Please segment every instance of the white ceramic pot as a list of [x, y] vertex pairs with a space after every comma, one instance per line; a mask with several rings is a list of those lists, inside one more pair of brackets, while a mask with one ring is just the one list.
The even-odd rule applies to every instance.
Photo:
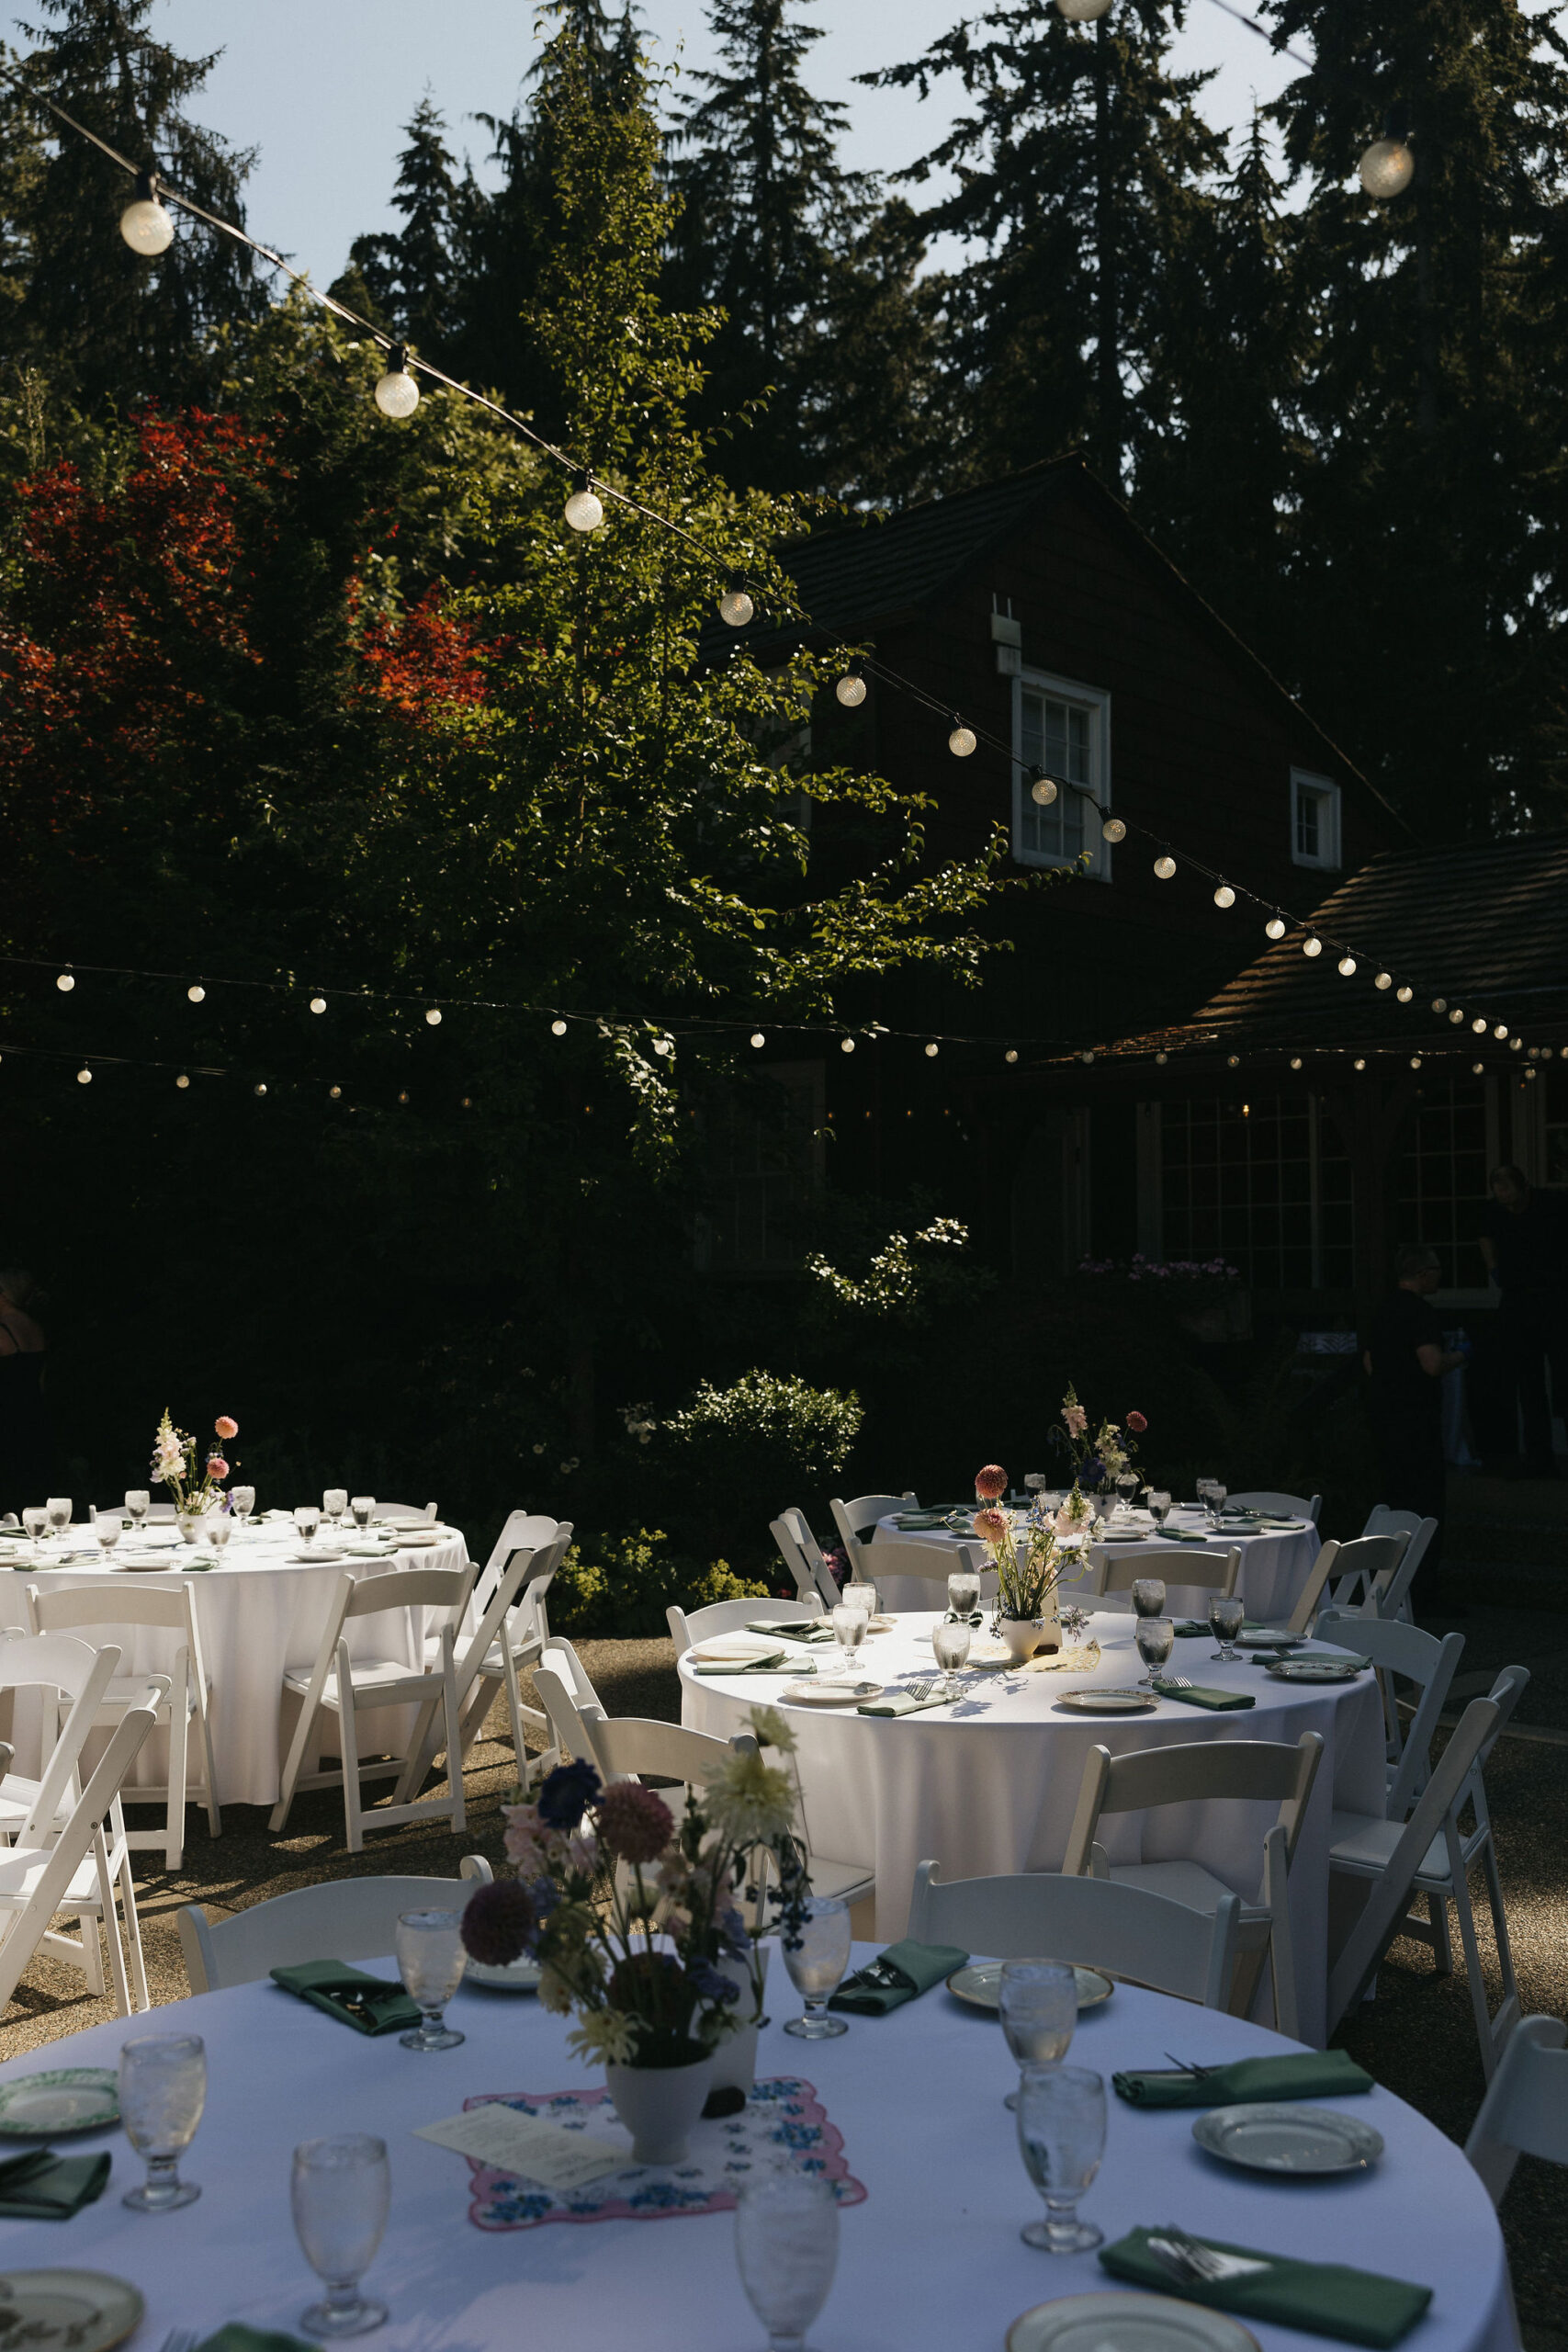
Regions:
[[[716, 1963], [719, 1972], [741, 1986], [738, 2012], [744, 2021], [738, 2030], [719, 2043], [713, 2053], [711, 2089], [736, 2088], [749, 2095], [754, 2082], [757, 2050], [761, 2018], [750, 2015], [754, 2003], [750, 1970], [741, 1961], [724, 1959]], [[764, 1985], [771, 1947], [765, 1943], [757, 1946], [757, 1957]]]
[[1055, 1653], [1062, 1647], [1061, 1629], [1057, 1617], [1053, 1615], [1028, 1620], [1004, 1618], [1000, 1622], [999, 1632], [1014, 1664], [1021, 1664], [1040, 1652]]
[[689, 2133], [699, 2118], [713, 2083], [713, 2058], [706, 2056], [693, 2064], [671, 2068], [639, 2068], [611, 2064], [606, 2066], [606, 2082], [616, 2113], [633, 2138], [633, 2161], [646, 2165], [671, 2165], [686, 2160]]

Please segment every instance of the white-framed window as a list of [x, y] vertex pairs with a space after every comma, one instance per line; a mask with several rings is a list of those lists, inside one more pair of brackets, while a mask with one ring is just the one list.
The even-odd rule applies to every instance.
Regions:
[[[1108, 692], [1026, 667], [1013, 682], [1013, 738], [1015, 756], [1013, 854], [1021, 863], [1058, 866], [1070, 865], [1089, 851], [1089, 874], [1110, 879], [1111, 851], [1100, 836], [1100, 810], [1111, 806], [1111, 697]], [[1055, 800], [1043, 807], [1032, 798], [1031, 777], [1038, 767], [1058, 785]]]
[[1333, 780], [1306, 771], [1292, 769], [1292, 861], [1298, 865], [1324, 869], [1337, 869], [1341, 863], [1340, 838], [1340, 787]]

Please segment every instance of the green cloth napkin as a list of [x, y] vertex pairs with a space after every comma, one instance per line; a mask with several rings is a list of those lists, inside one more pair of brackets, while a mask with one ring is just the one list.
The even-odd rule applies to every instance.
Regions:
[[[323, 1961], [275, 1968], [269, 1973], [279, 1986], [364, 2034], [378, 2035], [410, 2030], [422, 2022], [419, 2007], [400, 1984], [381, 1980], [335, 1961]], [[362, 2016], [347, 2004], [354, 1999], [371, 2014]]]
[[860, 1704], [855, 1711], [863, 1715], [881, 1717], [899, 1717], [947, 1703], [945, 1700], [936, 1697], [919, 1700], [907, 1691], [893, 1690]]
[[241, 2323], [229, 2323], [215, 2332], [197, 2347], [197, 2352], [320, 2352], [318, 2347], [285, 2332], [256, 2329]]
[[1269, 2262], [1269, 2269], [1222, 2281], [1188, 2283], [1179, 2279], [1146, 2249], [1147, 2230], [1136, 2228], [1121, 2240], [1100, 2250], [1100, 2262], [1113, 2275], [1149, 2289], [1248, 2318], [1317, 2333], [1379, 2348], [1394, 2346], [1428, 2309], [1432, 2289], [1344, 2266], [1311, 2263], [1268, 2254], [1206, 2236], [1201, 2241], [1218, 2251]]
[[111, 2157], [107, 2152], [58, 2158], [50, 2148], [33, 2150], [0, 2164], [0, 2218], [65, 2220], [99, 2198], [110, 2174]]
[[1113, 2088], [1123, 2100], [1150, 2107], [1202, 2107], [1333, 2097], [1371, 2092], [1374, 2080], [1345, 2051], [1335, 2049], [1240, 2059], [1201, 2075], [1161, 2070], [1128, 2071], [1112, 2075]]
[[717, 1662], [694, 1665], [692, 1671], [698, 1676], [722, 1676], [750, 1674], [786, 1674], [798, 1679], [814, 1675], [817, 1670], [815, 1662], [788, 1658], [781, 1653], [765, 1658], [742, 1664]]
[[829, 2002], [829, 2007], [868, 2017], [886, 2014], [921, 1996], [969, 1961], [967, 1951], [906, 1939], [888, 1946], [877, 1960], [846, 1979]]
[[1162, 1680], [1156, 1680], [1154, 1686], [1160, 1697], [1194, 1705], [1211, 1711], [1242, 1711], [1255, 1707], [1256, 1702], [1254, 1695], [1213, 1687], [1207, 1688], [1197, 1686], [1182, 1689]]
[[810, 1621], [757, 1621], [748, 1623], [745, 1630], [762, 1636], [814, 1645], [832, 1644], [837, 1638], [831, 1626], [825, 1626]]
[[[1307, 1651], [1292, 1648], [1286, 1651], [1269, 1650], [1251, 1653], [1253, 1663], [1264, 1668], [1291, 1659], [1327, 1657], [1332, 1654], [1325, 1650]], [[1369, 1657], [1347, 1653], [1338, 1662], [1352, 1664], [1359, 1669], [1370, 1668], [1372, 1662]]]
[[1206, 1634], [1212, 1634], [1213, 1630], [1206, 1623], [1195, 1620], [1176, 1621], [1174, 1628], [1175, 1637], [1179, 1639], [1197, 1638]]

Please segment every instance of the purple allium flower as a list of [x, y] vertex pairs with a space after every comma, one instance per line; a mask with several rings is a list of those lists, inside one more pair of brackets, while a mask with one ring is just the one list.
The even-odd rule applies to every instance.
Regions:
[[479, 1886], [470, 1897], [463, 1913], [461, 1933], [466, 1951], [484, 1966], [505, 1967], [527, 1951], [536, 1926], [536, 1906], [527, 1890], [514, 1880], [502, 1880]]
[[556, 1767], [542, 1782], [536, 1802], [540, 1819], [552, 1829], [574, 1830], [590, 1804], [598, 1797], [602, 1784], [596, 1770], [583, 1758]]

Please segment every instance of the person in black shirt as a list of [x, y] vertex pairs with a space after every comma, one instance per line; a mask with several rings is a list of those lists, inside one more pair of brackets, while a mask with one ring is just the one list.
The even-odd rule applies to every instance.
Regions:
[[1441, 1378], [1466, 1362], [1465, 1351], [1444, 1350], [1439, 1318], [1427, 1302], [1439, 1279], [1439, 1261], [1431, 1249], [1416, 1246], [1402, 1250], [1395, 1260], [1395, 1286], [1376, 1310], [1363, 1363], [1371, 1384], [1371, 1415], [1380, 1451], [1382, 1500], [1388, 1507], [1436, 1518], [1438, 1528], [1417, 1571], [1411, 1600], [1416, 1612], [1430, 1614], [1435, 1608], [1445, 1507], [1446, 1467], [1441, 1430]]
[[[1568, 1416], [1568, 1204], [1560, 1194], [1534, 1190], [1517, 1166], [1504, 1165], [1489, 1178], [1493, 1202], [1483, 1219], [1479, 1246], [1492, 1280], [1498, 1287], [1508, 1423], [1514, 1425], [1516, 1406], [1522, 1417], [1523, 1459], [1508, 1476], [1553, 1478], [1558, 1475], [1552, 1442], [1552, 1410]], [[1546, 1383], [1550, 1365], [1551, 1398]]]

